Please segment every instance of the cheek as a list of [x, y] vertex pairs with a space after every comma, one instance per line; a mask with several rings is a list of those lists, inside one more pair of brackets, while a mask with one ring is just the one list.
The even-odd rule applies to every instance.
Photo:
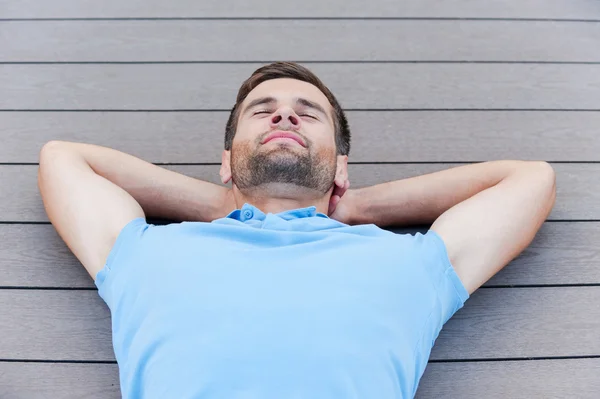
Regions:
[[268, 118], [262, 118], [260, 119], [255, 119], [240, 121], [237, 127], [236, 136], [243, 140], [250, 140], [254, 139], [259, 135], [267, 131], [268, 127]]
[[252, 149], [248, 140], [234, 140], [232, 147], [231, 154], [231, 167], [234, 168], [240, 164], [252, 154]]
[[313, 142], [320, 147], [328, 148], [332, 147], [335, 148], [335, 134], [327, 128], [323, 127], [315, 130], [311, 136], [314, 137]]
[[317, 134], [313, 136], [312, 144], [316, 153], [322, 158], [335, 158], [337, 154], [336, 146], [334, 137], [331, 137], [331, 132], [325, 131]]

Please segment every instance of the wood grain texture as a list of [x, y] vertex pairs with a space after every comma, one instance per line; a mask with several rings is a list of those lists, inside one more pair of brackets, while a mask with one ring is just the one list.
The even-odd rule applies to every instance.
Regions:
[[[372, 164], [350, 166], [353, 188], [445, 169], [452, 164], [381, 165], [374, 162], [469, 162], [496, 159], [541, 159], [553, 161], [600, 161], [600, 65], [468, 63], [472, 61], [600, 61], [598, 42], [600, 25], [594, 22], [544, 21], [540, 19], [600, 20], [599, 0], [492, 0], [484, 2], [457, 0], [374, 0], [366, 8], [364, 0], [308, 0], [301, 2], [226, 0], [221, 1], [93, 0], [0, 0], [0, 18], [199, 18], [204, 20], [38, 21], [0, 21], [0, 62], [107, 61], [223, 61], [235, 63], [110, 65], [106, 64], [52, 65], [0, 64], [0, 110], [193, 110], [202, 112], [0, 112], [0, 163], [36, 163], [40, 146], [52, 139], [92, 142], [114, 147], [157, 163], [219, 163], [225, 120], [239, 86], [265, 60], [331, 61], [335, 63], [306, 63], [332, 89], [349, 113], [355, 134], [351, 161]], [[600, 283], [599, 222], [546, 223], [524, 253], [475, 293], [444, 328], [434, 346], [430, 363], [420, 384], [417, 398], [596, 398], [600, 390], [600, 359], [502, 361], [508, 358], [600, 355], [600, 287], [492, 288], [499, 285], [592, 284]], [[15, 287], [94, 288], [93, 282], [50, 225], [0, 224], [0, 357], [0, 398], [119, 398], [117, 364], [26, 363], [13, 360], [114, 361], [109, 310], [93, 289], [19, 289]], [[550, 219], [600, 220], [600, 164], [554, 164], [558, 177], [558, 200]], [[0, 221], [43, 222], [47, 220], [36, 188], [37, 165], [0, 165]], [[216, 183], [218, 165], [168, 167]], [[538, 109], [552, 112], [493, 111], [489, 109]], [[402, 61], [398, 63], [350, 63], [346, 61]], [[443, 60], [467, 63], [428, 63]], [[518, 22], [500, 19], [538, 19]], [[421, 227], [395, 230], [424, 231]]]
[[529, 399], [533, 398], [556, 399], [568, 398], [589, 399], [596, 399], [600, 390], [600, 381], [597, 377], [600, 373], [600, 359], [567, 359], [561, 360], [512, 361], [452, 363], [429, 363], [419, 384], [416, 399], [442, 398], [447, 399], [479, 399], [483, 398], [496, 399]]
[[[435, 343], [430, 360], [516, 358], [560, 356], [588, 356], [600, 354], [600, 341], [597, 336], [600, 325], [600, 287], [550, 287], [546, 288], [493, 288], [478, 290], [445, 326]], [[14, 359], [100, 361], [114, 360], [111, 338], [110, 312], [96, 292], [91, 290], [0, 290], [0, 313], [4, 316], [0, 320], [0, 359]]]
[[[384, 111], [380, 112], [351, 111], [346, 114], [352, 130], [352, 145], [349, 161], [354, 162], [470, 162], [500, 159], [515, 159], [561, 161], [600, 161], [600, 112], [588, 112], [450, 111]], [[117, 149], [155, 163], [220, 163], [224, 137], [224, 130], [229, 111], [215, 112], [0, 112], [0, 125], [3, 129], [0, 163], [21, 162], [36, 163], [43, 144], [51, 140], [60, 140], [91, 143]]]
[[[335, 94], [343, 107], [351, 109], [490, 109], [600, 109], [600, 65], [510, 64], [351, 64], [312, 64], [308, 66]], [[229, 110], [233, 106], [238, 88], [261, 64], [70, 64], [66, 65], [4, 64], [0, 66], [0, 86], [4, 89], [0, 100], [0, 109], [60, 109], [171, 110], [210, 109]]]
[[[596, 321], [593, 315], [600, 311], [600, 287], [542, 287], [538, 288], [494, 288], [479, 290], [472, 295], [467, 304], [447, 322], [435, 343], [431, 355], [431, 360], [515, 358], [558, 356], [587, 356], [600, 354], [600, 342], [598, 335], [600, 320]], [[570, 341], [586, 342], [589, 346], [585, 347]]]
[[45, 363], [12, 363], [0, 362], [0, 397], [6, 399], [120, 399], [118, 366], [114, 364], [75, 364]]
[[[596, 399], [600, 386], [597, 376], [600, 371], [600, 359], [569, 359], [565, 360], [509, 361], [465, 363], [429, 363], [421, 379], [416, 399], [444, 398], [453, 399], [479, 399], [483, 397], [493, 399], [507, 398], [524, 399], [536, 398], [561, 399], [566, 397], [582, 399]], [[56, 399], [120, 399], [118, 368], [117, 364], [54, 364], [32, 363], [0, 363], [0, 397], [7, 399], [45, 399], [49, 397]]]
[[[518, 257], [483, 286], [555, 285], [564, 284], [600, 284], [600, 249], [597, 244], [600, 233], [600, 223], [545, 223], [530, 246]], [[82, 266], [59, 237], [52, 225], [0, 225], [0, 287], [50, 287], [61, 288], [82, 287], [95, 288], [93, 281]], [[391, 229], [396, 232], [413, 234], [417, 231], [425, 232], [426, 228]]]
[[178, 17], [219, 17], [223, 18], [240, 17], [285, 17], [289, 18], [312, 17], [395, 17], [506, 18], [563, 18], [592, 19], [600, 14], [600, 7], [595, 0], [536, 0], [516, 1], [494, 0], [483, 2], [455, 0], [404, 0], [399, 7], [397, 0], [372, 0], [367, 8], [362, 0], [336, 0], [325, 2], [318, 0], [306, 0], [302, 2], [282, 2], [275, 0], [261, 0], [250, 2], [243, 0], [228, 0], [213, 2], [186, 0], [176, 0], [166, 3], [159, 0], [129, 0], [125, 2], [117, 0], [110, 0], [99, 2], [92, 0], [57, 0], [50, 2], [35, 0], [0, 0], [3, 18], [53, 18]]
[[[600, 220], [600, 164], [553, 164], [557, 178], [557, 200], [549, 220]], [[37, 222], [48, 221], [37, 185], [37, 165], [0, 165], [0, 187], [8, 187], [12, 189], [0, 191], [0, 221], [23, 222]], [[349, 178], [354, 189], [393, 180], [402, 179], [447, 169], [460, 164], [351, 164], [349, 168]], [[177, 172], [220, 185], [218, 172], [220, 165], [172, 165], [166, 167]]]
[[[527, 23], [520, 21], [468, 21], [394, 20], [342, 21], [320, 20], [275, 21], [255, 20], [167, 21], [145, 20], [104, 21], [19, 21], [0, 24], [0, 62], [16, 62], [177, 61], [244, 61], [262, 62], [282, 60], [321, 61], [437, 61], [442, 60], [465, 61], [558, 61], [600, 62], [600, 24], [563, 22]], [[280, 45], [293, 42], [294, 46]]]
[[1, 289], [0, 294], [0, 331], [0, 359], [46, 360], [76, 360], [115, 361], [112, 344], [110, 311], [96, 291], [89, 290], [79, 291], [13, 290]]
[[62, 240], [52, 225], [9, 225], [0, 225], [0, 287], [59, 287], [63, 288], [82, 287], [95, 288], [93, 280]]

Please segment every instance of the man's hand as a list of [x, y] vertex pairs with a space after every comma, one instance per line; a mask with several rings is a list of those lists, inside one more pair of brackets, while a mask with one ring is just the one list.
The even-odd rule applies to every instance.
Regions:
[[340, 201], [333, 215], [360, 224], [372, 223], [382, 227], [393, 225], [399, 226], [433, 224], [431, 229], [441, 236], [446, 246], [451, 262], [469, 293], [473, 292], [513, 259], [531, 242], [553, 207], [556, 194], [554, 170], [547, 162], [506, 160], [480, 163], [456, 167], [438, 172], [363, 188], [354, 191], [348, 199], [347, 206], [343, 207], [345, 198]]
[[[334, 183], [334, 189], [330, 198], [329, 205], [328, 216], [341, 222], [348, 224], [349, 218], [351, 215], [351, 209], [349, 209], [349, 201], [347, 197], [350, 192], [349, 189], [350, 184], [347, 179], [342, 186], [337, 185], [337, 183]], [[342, 202], [342, 197], [344, 199]]]
[[197, 221], [208, 222], [224, 216], [236, 207], [230, 190], [226, 187], [203, 181], [171, 171], [126, 153], [114, 149], [90, 144], [67, 142], [54, 142], [52, 148], [59, 148], [64, 152], [77, 154], [82, 157], [95, 173], [121, 188], [131, 195], [140, 205], [148, 218], [164, 219], [174, 221]]
[[88, 144], [54, 141], [45, 145], [40, 154], [38, 183], [46, 211], [50, 220], [62, 238], [93, 278], [102, 267], [121, 229], [136, 217], [148, 217], [179, 221], [210, 221], [222, 217], [235, 208], [235, 203], [230, 190], [225, 187], [202, 181], [164, 169], [135, 157], [112, 149]]

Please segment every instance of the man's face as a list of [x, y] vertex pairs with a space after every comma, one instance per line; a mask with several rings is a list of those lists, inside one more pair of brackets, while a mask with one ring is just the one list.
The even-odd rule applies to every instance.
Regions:
[[293, 79], [273, 79], [262, 83], [252, 90], [241, 105], [236, 134], [233, 141], [231, 152], [224, 151], [222, 174], [223, 180], [227, 180], [230, 174], [236, 187], [241, 190], [260, 187], [270, 183], [286, 183], [316, 191], [324, 194], [332, 187], [336, 173], [337, 159], [332, 108], [324, 94], [316, 87], [306, 82]]

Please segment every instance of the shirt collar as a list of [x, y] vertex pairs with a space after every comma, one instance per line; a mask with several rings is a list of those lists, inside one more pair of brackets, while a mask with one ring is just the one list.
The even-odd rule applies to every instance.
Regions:
[[[265, 220], [266, 214], [256, 207], [245, 202], [241, 209], [237, 209], [229, 213], [229, 214], [225, 217], [245, 222], [244, 221], [252, 219], [257, 220]], [[329, 219], [327, 215], [316, 211], [316, 206], [309, 206], [309, 207], [293, 209], [274, 214], [274, 215], [286, 220], [290, 220], [311, 217], [321, 217]]]

